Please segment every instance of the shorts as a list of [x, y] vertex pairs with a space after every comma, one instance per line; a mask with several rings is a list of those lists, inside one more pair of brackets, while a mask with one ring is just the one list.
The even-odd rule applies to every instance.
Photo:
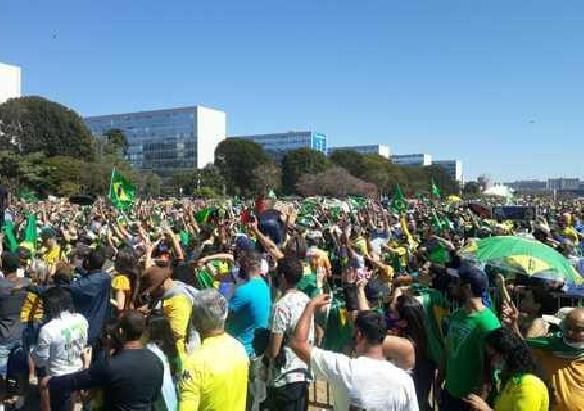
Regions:
[[11, 351], [15, 346], [15, 344], [9, 344], [7, 345], [0, 345], [0, 376], [4, 379], [6, 378], [7, 374], [7, 368], [9, 356]]

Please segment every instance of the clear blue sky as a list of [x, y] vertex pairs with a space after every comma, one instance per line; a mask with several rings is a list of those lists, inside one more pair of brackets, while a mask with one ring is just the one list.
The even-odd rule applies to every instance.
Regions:
[[311, 128], [328, 134], [330, 145], [381, 143], [390, 145], [394, 153], [430, 152], [436, 159], [462, 158], [467, 178], [486, 172], [500, 180], [584, 175], [582, 159], [584, 147], [584, 3], [580, 0], [379, 0], [375, 1], [313, 0], [236, 0], [232, 1], [160, 0], [119, 1], [107, 0], [0, 0], [0, 61], [23, 67], [23, 93], [46, 96], [78, 110], [84, 116], [198, 104], [226, 110], [229, 135]]

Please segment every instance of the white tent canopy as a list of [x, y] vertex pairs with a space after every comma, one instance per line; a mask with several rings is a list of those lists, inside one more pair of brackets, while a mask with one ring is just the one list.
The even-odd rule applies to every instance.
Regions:
[[489, 196], [502, 197], [507, 198], [512, 196], [513, 194], [513, 189], [507, 186], [503, 185], [496, 185], [492, 187], [491, 187], [483, 192], [483, 195]]

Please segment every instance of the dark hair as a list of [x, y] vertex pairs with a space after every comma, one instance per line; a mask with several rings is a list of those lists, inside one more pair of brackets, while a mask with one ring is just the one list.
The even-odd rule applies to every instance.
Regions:
[[83, 266], [86, 270], [90, 271], [101, 270], [105, 262], [105, 257], [102, 251], [98, 250], [92, 250], [87, 256], [84, 261]]
[[18, 253], [3, 252], [1, 257], [2, 269], [5, 274], [14, 273], [16, 272], [20, 265], [20, 261]]
[[256, 252], [252, 250], [240, 250], [239, 253], [239, 259], [242, 270], [240, 272], [240, 277], [245, 278], [245, 279], [249, 278], [249, 273], [255, 271], [259, 272], [261, 269], [261, 262], [260, 255]]
[[387, 328], [385, 319], [383, 315], [370, 310], [359, 312], [355, 321], [355, 326], [364, 336], [369, 343], [375, 345], [382, 344], [386, 336]]
[[550, 386], [545, 375], [537, 363], [525, 341], [513, 332], [505, 327], [501, 327], [490, 332], [485, 339], [485, 345], [491, 348], [504, 358], [505, 362], [505, 368], [501, 375], [501, 387], [504, 387], [511, 377], [523, 374], [530, 374], [536, 376], [546, 384], [550, 393], [550, 398], [552, 398]]
[[138, 292], [140, 288], [140, 273], [138, 261], [138, 258], [135, 251], [130, 247], [124, 247], [117, 253], [115, 261], [114, 268], [117, 273], [126, 275], [129, 278], [131, 295], [130, 298], [131, 302], [136, 302], [138, 296]]
[[289, 286], [295, 286], [301, 279], [303, 275], [303, 267], [299, 259], [294, 257], [288, 256], [283, 258], [278, 261], [278, 274], [282, 274], [286, 280]]
[[140, 313], [136, 311], [128, 311], [121, 317], [119, 322], [119, 326], [121, 330], [121, 336], [124, 342], [131, 341], [135, 341], [140, 340], [146, 328], [146, 320], [145, 316]]
[[462, 285], [470, 285], [471, 292], [473, 297], [481, 297], [488, 287], [488, 283], [486, 275], [481, 271], [474, 267], [463, 266], [459, 270], [459, 275], [460, 281]]
[[396, 305], [396, 309], [401, 319], [407, 322], [407, 327], [405, 330], [406, 336], [410, 338], [413, 342], [415, 347], [416, 359], [428, 358], [427, 357], [428, 338], [425, 326], [425, 314], [422, 306], [414, 297], [407, 295], [401, 295], [397, 298]]
[[178, 358], [178, 352], [175, 339], [172, 332], [168, 318], [160, 311], [154, 311], [147, 317], [147, 325], [149, 341], [155, 343], [164, 353], [171, 364], [172, 364], [172, 360]]
[[306, 257], [307, 245], [305, 239], [301, 236], [296, 234], [289, 239], [284, 250], [284, 255], [295, 257], [299, 259], [303, 259]]
[[116, 316], [116, 318], [110, 318], [105, 324], [99, 340], [99, 345], [107, 359], [110, 357], [110, 351], [113, 351], [113, 355], [114, 354], [121, 349], [123, 345], [121, 337], [119, 331], [119, 320]]
[[48, 317], [52, 319], [60, 315], [62, 312], [73, 311], [73, 301], [71, 296], [69, 292], [64, 289], [60, 287], [50, 287], [43, 295], [43, 308]]

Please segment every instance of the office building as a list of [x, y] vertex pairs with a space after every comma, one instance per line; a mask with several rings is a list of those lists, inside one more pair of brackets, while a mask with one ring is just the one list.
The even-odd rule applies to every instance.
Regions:
[[552, 179], [548, 179], [548, 189], [550, 190], [565, 191], [569, 191], [578, 190], [580, 186], [580, 180], [577, 178], [556, 178]]
[[510, 187], [515, 191], [518, 192], [543, 192], [548, 191], [548, 184], [546, 181], [530, 180], [526, 180], [522, 181], [517, 181], [504, 184]]
[[239, 136], [233, 136], [229, 138], [238, 138], [253, 141], [260, 145], [272, 158], [275, 162], [280, 162], [284, 154], [288, 151], [303, 148], [307, 148], [327, 154], [327, 136], [322, 133], [311, 131], [291, 131], [290, 132], [263, 134]]
[[458, 182], [463, 182], [463, 175], [462, 162], [459, 160], [434, 160], [431, 164], [443, 168], [447, 175], [454, 180]]
[[21, 69], [17, 66], [0, 63], [0, 104], [4, 103], [4, 102], [10, 98], [15, 98], [21, 96]]
[[134, 167], [140, 170], [152, 171], [163, 177], [169, 177], [174, 171], [199, 169], [214, 162], [214, 151], [218, 144], [226, 137], [226, 117], [224, 112], [200, 106], [191, 106], [180, 108], [136, 112], [132, 113], [85, 117], [85, 122], [94, 135], [101, 135], [109, 129], [116, 128], [123, 130], [129, 142], [128, 159]]
[[427, 166], [432, 165], [432, 156], [427, 154], [410, 154], [408, 155], [392, 155], [391, 158], [392, 163], [402, 166]]
[[330, 155], [335, 151], [355, 151], [361, 154], [365, 155], [369, 155], [373, 154], [375, 155], [379, 155], [388, 159], [390, 158], [390, 150], [389, 146], [381, 145], [364, 145], [362, 146], [347, 146], [331, 147], [328, 151], [328, 155]]

